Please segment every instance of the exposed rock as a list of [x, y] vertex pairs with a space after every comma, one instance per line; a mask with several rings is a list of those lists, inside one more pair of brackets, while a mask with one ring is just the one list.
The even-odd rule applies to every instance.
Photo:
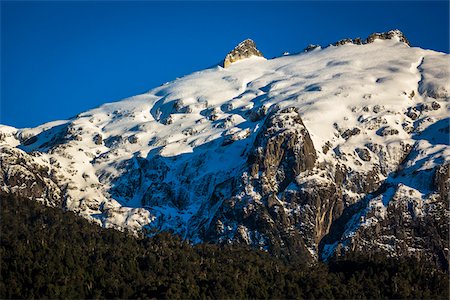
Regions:
[[450, 194], [449, 195], [450, 187], [450, 164], [447, 164], [440, 166], [435, 170], [434, 183], [435, 188], [438, 192], [440, 195], [442, 200], [446, 202], [448, 207], [449, 198]]
[[375, 113], [379, 113], [382, 109], [383, 108], [379, 105], [375, 105], [373, 108], [373, 112]]
[[437, 101], [433, 101], [430, 103], [423, 103], [418, 106], [418, 110], [422, 112], [425, 111], [425, 112], [430, 111], [436, 110], [440, 109], [441, 106], [440, 105]]
[[382, 136], [395, 135], [399, 134], [399, 131], [396, 129], [394, 128], [384, 127], [377, 131], [378, 136], [379, 135]]
[[369, 151], [366, 149], [362, 148], [358, 148], [354, 150], [356, 151], [356, 152], [361, 159], [361, 160], [366, 161], [370, 161], [371, 157]]
[[197, 130], [194, 128], [187, 128], [183, 130], [182, 133], [187, 136], [192, 136], [192, 135], [197, 133]]
[[269, 110], [269, 107], [264, 105], [263, 106], [254, 108], [249, 111], [248, 116], [248, 117], [251, 122], [255, 122], [260, 120], [264, 118]]
[[419, 115], [416, 109], [414, 108], [409, 108], [407, 112], [406, 113], [407, 116], [413, 120], [416, 120], [417, 119]]
[[408, 40], [403, 33], [399, 30], [389, 30], [391, 31], [380, 33], [374, 33], [370, 35], [369, 36], [366, 40], [366, 43], [371, 43], [378, 39], [382, 40], [391, 39], [398, 39], [399, 41], [404, 43], [410, 46], [410, 44]]
[[253, 40], [249, 39], [247, 39], [237, 45], [232, 51], [227, 54], [223, 62], [223, 67], [225, 68], [227, 67], [234, 62], [253, 56], [256, 56], [263, 57], [263, 54], [257, 49], [255, 44]]
[[201, 112], [202, 114], [210, 120], [214, 121], [218, 119], [220, 114], [222, 113], [221, 108], [217, 107], [212, 107], [207, 109], [206, 109]]
[[55, 183], [55, 179], [49, 167], [35, 161], [34, 157], [18, 149], [5, 146], [0, 148], [0, 190], [5, 192], [35, 200], [43, 201], [45, 204], [53, 206], [61, 205], [60, 201], [62, 194], [61, 188]]
[[316, 49], [320, 49], [322, 47], [319, 45], [314, 44], [310, 44], [302, 51], [304, 52], [308, 52], [312, 51]]
[[336, 42], [331, 45], [335, 46], [341, 46], [347, 44], [353, 44], [353, 40], [348, 38], [344, 39], [343, 39]]
[[428, 260], [431, 264], [448, 269], [448, 241], [449, 234], [447, 221], [450, 216], [448, 209], [448, 200], [432, 197], [424, 200], [410, 195], [414, 191], [408, 191], [407, 187], [401, 185], [393, 188], [396, 192], [385, 209], [380, 197], [370, 201], [368, 213], [361, 217], [362, 225], [350, 239], [346, 246], [341, 248], [341, 255], [348, 251], [357, 252], [363, 252], [367, 254], [382, 252], [389, 256], [413, 256]]
[[332, 143], [331, 145], [330, 141], [327, 141], [322, 147], [322, 152], [325, 154], [327, 154], [330, 149], [332, 148]]
[[380, 176], [380, 170], [379, 166], [374, 165], [373, 169], [367, 172], [359, 172], [355, 170], [350, 169], [344, 165], [339, 164], [336, 166], [335, 177], [335, 183], [344, 189], [358, 194], [365, 194], [373, 192], [379, 188], [382, 183]]
[[363, 42], [360, 37], [353, 39], [353, 44], [359, 45], [363, 44]]
[[[316, 155], [315, 150], [307, 129], [303, 125], [298, 109], [294, 108], [288, 108], [275, 112], [268, 118], [256, 139], [254, 147], [255, 151], [249, 156], [251, 175], [257, 177], [262, 184], [262, 194], [263, 196], [272, 191], [282, 190], [289, 185], [300, 172], [311, 169], [315, 165]], [[261, 172], [261, 175], [257, 174]]]
[[138, 137], [135, 135], [130, 136], [128, 137], [128, 141], [132, 144], [136, 144], [138, 141]]
[[[434, 173], [434, 185], [426, 186], [426, 196], [415, 189], [400, 183], [385, 182], [381, 185], [371, 187], [365, 194], [368, 195], [362, 200], [347, 207], [339, 218], [332, 224], [328, 235], [321, 241], [320, 250], [323, 258], [328, 258], [332, 255], [344, 255], [349, 252], [363, 252], [368, 255], [381, 252], [389, 256], [415, 256], [427, 260], [432, 264], [448, 269], [448, 226], [447, 221], [450, 216], [448, 208], [448, 194], [450, 182], [450, 169], [448, 164], [430, 170], [414, 171], [416, 178], [420, 178], [422, 186], [430, 176], [430, 172]], [[410, 166], [415, 156], [408, 155], [411, 146], [403, 143], [403, 156], [398, 157], [398, 161], [402, 162], [392, 174], [393, 178], [408, 176], [406, 172], [412, 172], [405, 166]], [[370, 180], [371, 176], [359, 180], [349, 179], [352, 183], [363, 182]], [[344, 178], [348, 171], [343, 171], [335, 178]], [[378, 151], [376, 145], [367, 145], [374, 151]], [[373, 175], [381, 173], [376, 170]]]
[[346, 139], [346, 140], [353, 136], [357, 135], [362, 131], [358, 128], [356, 127], [352, 129], [348, 129], [346, 130], [341, 134], [342, 138]]
[[98, 134], [94, 135], [93, 140], [96, 145], [100, 145], [103, 144], [103, 138], [101, 134], [100, 133], [96, 133]]
[[104, 140], [104, 145], [109, 148], [116, 147], [122, 143], [123, 141], [123, 137], [121, 136], [110, 136]]
[[240, 140], [247, 138], [250, 134], [251, 133], [249, 129], [247, 129], [225, 136], [223, 143], [221, 144], [224, 146], [225, 146], [234, 142]]
[[[205, 227], [207, 239], [219, 242], [226, 236], [234, 237], [239, 240], [260, 248], [269, 248], [272, 252], [280, 254], [299, 253], [306, 257], [310, 256], [306, 250], [306, 245], [313, 247], [322, 234], [313, 229], [307, 238], [301, 236], [300, 223], [304, 218], [299, 215], [292, 215], [285, 211], [283, 206], [288, 204], [293, 207], [300, 207], [306, 203], [303, 194], [293, 195], [287, 191], [288, 186], [296, 185], [296, 177], [300, 174], [313, 168], [316, 160], [316, 153], [311, 138], [300, 117], [298, 109], [294, 108], [287, 108], [282, 110], [275, 110], [270, 113], [260, 130], [253, 145], [253, 151], [249, 156], [246, 167], [241, 176], [219, 185], [215, 189], [209, 205], [216, 207], [217, 203], [222, 202], [210, 223], [215, 226]], [[313, 220], [323, 220], [322, 214], [329, 214], [331, 210], [325, 212], [326, 208], [318, 202], [323, 201], [327, 202], [329, 197], [336, 194], [335, 187], [331, 186], [328, 195], [322, 194], [329, 189], [317, 189], [310, 193], [311, 200], [319, 212], [314, 210], [309, 218]], [[285, 193], [281, 200], [277, 197], [277, 193]], [[308, 209], [303, 214], [310, 214]], [[288, 229], [293, 226], [298, 229]]]
[[434, 110], [436, 110], [440, 109], [441, 106], [440, 105], [437, 101], [433, 101], [431, 104], [431, 108]]
[[173, 117], [174, 116], [170, 115], [168, 117], [162, 120], [161, 119], [161, 123], [165, 125], [169, 125], [173, 123]]
[[399, 41], [404, 43], [410, 46], [409, 42], [402, 32], [398, 30], [389, 30], [391, 31], [380, 33], [374, 33], [370, 35], [369, 36], [366, 40], [362, 41], [362, 39], [358, 37], [358, 38], [353, 39], [347, 38], [340, 40], [332, 44], [334, 46], [341, 46], [347, 44], [352, 44], [359, 45], [372, 43], [377, 39], [385, 40], [388, 39], [398, 39]]

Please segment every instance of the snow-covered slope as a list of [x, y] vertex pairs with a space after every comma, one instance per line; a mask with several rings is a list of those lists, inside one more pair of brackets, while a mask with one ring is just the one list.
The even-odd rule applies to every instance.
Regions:
[[[287, 215], [292, 217], [298, 213], [299, 220], [290, 222], [289, 226], [310, 237], [305, 242], [307, 250], [315, 257], [320, 250], [319, 243], [346, 208], [358, 203], [366, 203], [363, 210], [357, 210], [340, 235], [325, 243], [324, 256], [334, 252], [340, 243], [345, 243], [362, 226], [367, 226], [368, 219], [364, 218], [375, 205], [379, 210], [379, 220], [400, 190], [416, 201], [427, 201], [438, 192], [432, 184], [435, 167], [446, 165], [450, 159], [449, 134], [450, 55], [408, 46], [394, 34], [389, 40], [374, 39], [371, 43], [360, 45], [350, 43], [272, 59], [252, 57], [235, 62], [225, 69], [220, 66], [194, 73], [141, 94], [82, 113], [72, 119], [44, 124], [36, 128], [18, 129], [0, 125], [0, 157], [3, 173], [3, 190], [11, 192], [30, 188], [16, 179], [14, 187], [8, 179], [10, 172], [21, 172], [20, 161], [11, 162], [11, 156], [29, 154], [27, 160], [46, 168], [48, 177], [59, 187], [63, 200], [61, 205], [107, 227], [155, 232], [168, 229], [194, 241], [209, 239], [211, 228], [221, 222], [224, 229], [217, 231], [217, 241], [240, 239], [248, 243], [271, 248], [267, 236], [238, 219], [219, 217], [223, 201], [211, 201], [219, 186], [246, 175], [250, 152], [256, 151], [257, 139], [267, 119], [286, 108], [295, 108], [309, 134], [316, 157], [312, 170], [301, 170], [282, 191], [278, 182], [268, 184]], [[305, 204], [291, 203], [286, 195], [292, 192], [307, 191], [313, 181], [318, 186], [333, 184], [340, 203], [324, 225], [324, 216], [315, 215], [316, 221], [305, 224]], [[241, 197], [245, 203], [240, 209], [248, 210], [251, 203], [267, 205], [267, 194], [249, 183], [242, 190], [231, 184], [233, 188], [228, 195]], [[296, 130], [296, 116], [292, 120], [271, 124], [285, 130]], [[390, 187], [374, 196], [368, 197], [382, 186]], [[311, 234], [301, 230], [309, 226], [315, 228]]]

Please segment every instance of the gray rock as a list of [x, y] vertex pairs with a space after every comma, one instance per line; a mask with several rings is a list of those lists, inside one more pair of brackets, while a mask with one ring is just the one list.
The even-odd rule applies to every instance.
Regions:
[[[203, 237], [207, 240], [218, 242], [225, 242], [228, 235], [234, 239], [258, 247], [268, 247], [274, 253], [299, 253], [306, 258], [311, 256], [306, 249], [307, 245], [313, 245], [321, 234], [312, 229], [310, 238], [303, 238], [300, 230], [287, 230], [292, 226], [301, 226], [299, 221], [304, 219], [299, 215], [293, 216], [288, 214], [284, 209], [277, 194], [286, 193], [282, 201], [293, 201], [293, 206], [300, 205], [304, 200], [302, 195], [294, 196], [286, 191], [287, 187], [296, 184], [296, 176], [314, 168], [317, 156], [310, 136], [300, 117], [298, 109], [294, 108], [271, 111], [258, 133], [243, 172], [238, 176], [216, 186], [208, 205], [216, 208], [218, 203], [222, 203], [212, 219], [208, 222], [197, 220], [197, 224], [212, 224], [203, 228]], [[318, 194], [311, 199], [320, 211], [322, 205], [317, 203], [318, 199], [326, 199], [336, 193], [332, 185], [329, 189], [317, 189]], [[313, 211], [311, 216], [308, 211], [308, 220], [313, 220], [317, 211]], [[248, 190], [253, 190], [254, 194], [248, 194]]]
[[248, 114], [248, 117], [251, 122], [256, 122], [263, 119], [266, 115], [269, 109], [267, 106], [260, 106], [262, 107], [257, 107], [250, 110]]
[[368, 150], [364, 148], [357, 148], [355, 150], [360, 159], [364, 161], [370, 161], [371, 159], [371, 158], [370, 154]]
[[391, 31], [380, 33], [374, 33], [368, 36], [368, 37], [365, 42], [368, 44], [368, 43], [372, 43], [376, 40], [379, 39], [383, 40], [390, 39], [398, 38], [400, 42], [402, 42], [410, 46], [410, 44], [408, 40], [404, 34], [399, 30], [389, 30]]
[[379, 113], [381, 110], [381, 109], [380, 105], [375, 105], [373, 108], [373, 112], [375, 113]]
[[344, 131], [341, 135], [341, 137], [347, 140], [348, 139], [352, 136], [358, 135], [361, 131], [359, 128], [356, 127], [352, 129], [348, 129]]
[[133, 136], [129, 136], [128, 139], [129, 143], [134, 144], [136, 144], [138, 141], [138, 137], [135, 135], [131, 135]]
[[347, 44], [353, 44], [353, 40], [348, 38], [344, 39], [343, 39], [336, 42], [331, 45], [335, 46], [341, 46]]
[[419, 115], [416, 109], [414, 108], [409, 108], [407, 112], [406, 111], [406, 116], [407, 116], [413, 120], [416, 120], [417, 119]]
[[357, 45], [359, 45], [363, 44], [363, 42], [361, 38], [359, 37], [354, 39], [353, 38], [353, 43]]
[[314, 44], [310, 44], [302, 51], [304, 52], [308, 52], [312, 51], [316, 49], [320, 49], [322, 47], [319, 45]]
[[432, 103], [423, 103], [418, 106], [418, 110], [422, 112], [424, 111], [424, 112], [436, 110], [440, 109], [441, 106], [440, 105], [437, 101], [433, 101]]
[[377, 132], [378, 135], [383, 136], [395, 135], [399, 134], [399, 131], [397, 129], [388, 127], [382, 127], [384, 128], [380, 128]]
[[231, 64], [236, 61], [251, 57], [252, 56], [256, 56], [263, 57], [263, 55], [256, 47], [256, 45], [253, 40], [249, 39], [247, 39], [237, 45], [232, 51], [227, 54], [222, 64], [224, 68], [228, 67]]
[[93, 138], [94, 143], [97, 145], [102, 145], [103, 141], [102, 135], [100, 134], [96, 134]]
[[436, 168], [434, 178], [434, 186], [435, 188], [438, 192], [443, 200], [447, 202], [447, 206], [448, 208], [449, 194], [450, 196], [449, 190], [450, 192], [450, 164], [445, 164]]
[[0, 190], [4, 192], [9, 193], [30, 199], [44, 201], [45, 204], [55, 206], [62, 205], [61, 199], [63, 194], [62, 189], [58, 184], [58, 181], [49, 167], [35, 160], [34, 157], [18, 149], [5, 146], [0, 148]]

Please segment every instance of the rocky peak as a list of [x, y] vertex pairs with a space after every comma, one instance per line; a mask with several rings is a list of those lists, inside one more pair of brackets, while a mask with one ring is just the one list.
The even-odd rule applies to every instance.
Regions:
[[227, 54], [223, 62], [223, 67], [227, 67], [232, 63], [236, 61], [251, 57], [252, 56], [258, 56], [263, 57], [263, 55], [256, 47], [256, 45], [254, 41], [250, 39], [247, 39], [237, 45], [232, 51]]
[[367, 45], [368, 44], [373, 42], [377, 39], [381, 39], [383, 40], [390, 39], [398, 39], [398, 41], [402, 42], [410, 46], [410, 44], [407, 38], [406, 37], [400, 30], [396, 29], [397, 30], [391, 30], [387, 32], [379, 33], [374, 33], [370, 35], [369, 36], [366, 40]]
[[[400, 30], [396, 29], [397, 30], [391, 30], [387, 32], [379, 33], [373, 33], [368, 36], [367, 39], [363, 40], [361, 38], [349, 39], [351, 38], [342, 39], [330, 45], [335, 46], [340, 46], [348, 44], [353, 44], [357, 45], [368, 44], [372, 43], [376, 40], [379, 39], [383, 40], [392, 39], [396, 39], [400, 42], [402, 42], [410, 46], [410, 44], [408, 40], [405, 36]], [[307, 52], [309, 51], [304, 51]]]

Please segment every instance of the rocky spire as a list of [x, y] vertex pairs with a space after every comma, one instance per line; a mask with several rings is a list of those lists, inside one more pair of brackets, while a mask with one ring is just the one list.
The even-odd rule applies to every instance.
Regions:
[[223, 62], [223, 67], [228, 67], [231, 63], [253, 56], [258, 56], [263, 57], [263, 54], [257, 49], [255, 44], [253, 40], [249, 39], [247, 39], [237, 45], [232, 51], [227, 54]]

